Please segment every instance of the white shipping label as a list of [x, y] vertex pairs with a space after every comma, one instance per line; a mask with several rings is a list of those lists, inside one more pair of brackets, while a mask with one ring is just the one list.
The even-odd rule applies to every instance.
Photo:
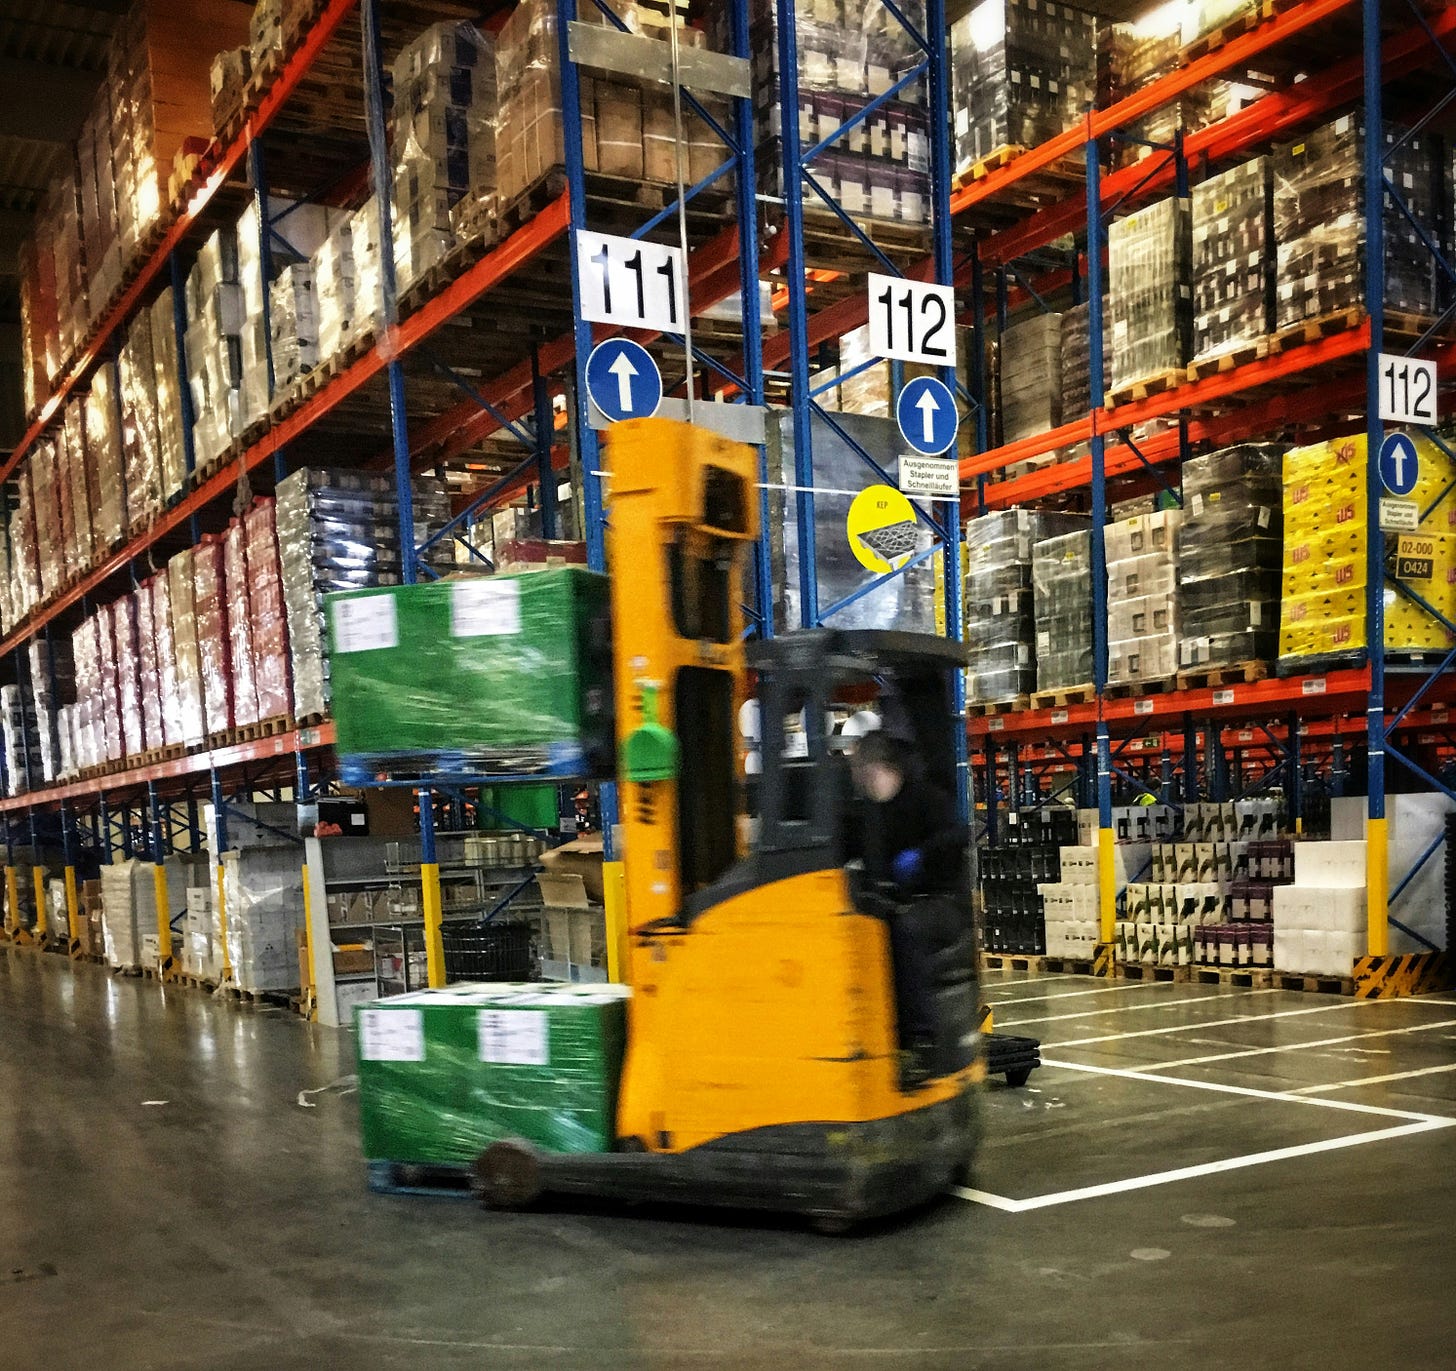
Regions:
[[362, 1060], [423, 1062], [425, 1058], [425, 1042], [422, 1011], [414, 1009], [366, 1009], [359, 1012], [359, 1049]]
[[510, 1065], [544, 1066], [549, 1064], [549, 1027], [547, 1015], [541, 1011], [481, 1009], [478, 1020], [479, 1056], [483, 1062]]
[[347, 653], [398, 647], [398, 626], [395, 600], [389, 595], [370, 595], [331, 601], [335, 651]]
[[521, 628], [520, 581], [490, 577], [461, 581], [454, 584], [451, 599], [451, 633], [453, 637], [502, 636], [518, 634]]

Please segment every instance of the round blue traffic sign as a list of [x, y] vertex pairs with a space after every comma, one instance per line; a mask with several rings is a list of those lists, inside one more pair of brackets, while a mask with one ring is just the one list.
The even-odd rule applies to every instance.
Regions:
[[658, 409], [663, 393], [661, 374], [651, 354], [639, 344], [627, 339], [611, 339], [597, 345], [588, 357], [585, 373], [588, 396], [609, 422], [651, 417]]
[[1416, 445], [1410, 437], [1403, 433], [1395, 432], [1387, 435], [1382, 442], [1379, 455], [1379, 470], [1382, 484], [1391, 495], [1401, 497], [1409, 495], [1416, 487], [1419, 473], [1419, 459]]
[[918, 453], [928, 456], [939, 455], [951, 447], [955, 440], [959, 422], [959, 417], [952, 392], [942, 381], [931, 377], [918, 377], [907, 382], [902, 388], [896, 407], [897, 423], [907, 444]]

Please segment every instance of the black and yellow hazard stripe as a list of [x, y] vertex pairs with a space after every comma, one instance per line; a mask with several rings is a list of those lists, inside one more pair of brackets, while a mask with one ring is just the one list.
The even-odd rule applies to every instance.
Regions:
[[1444, 952], [1418, 953], [1362, 957], [1355, 962], [1354, 972], [1356, 997], [1364, 999], [1392, 998], [1431, 993], [1451, 988], [1456, 982], [1456, 962]]

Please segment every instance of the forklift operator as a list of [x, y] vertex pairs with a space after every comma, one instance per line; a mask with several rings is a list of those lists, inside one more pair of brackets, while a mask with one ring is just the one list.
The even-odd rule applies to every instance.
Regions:
[[861, 859], [867, 879], [878, 889], [891, 891], [894, 911], [888, 921], [902, 1048], [910, 1054], [912, 1063], [934, 1046], [936, 1023], [930, 962], [943, 938], [938, 939], [934, 909], [917, 907], [950, 902], [914, 899], [931, 896], [952, 897], [965, 894], [968, 833], [957, 817], [954, 800], [924, 776], [913, 748], [881, 732], [871, 732], [859, 741], [851, 757], [851, 774], [860, 805], [849, 835], [849, 855]]

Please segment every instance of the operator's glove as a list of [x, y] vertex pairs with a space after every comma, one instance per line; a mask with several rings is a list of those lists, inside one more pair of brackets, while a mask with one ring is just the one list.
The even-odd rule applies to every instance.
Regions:
[[924, 865], [924, 855], [917, 849], [908, 849], [898, 854], [893, 860], [891, 867], [892, 875], [897, 884], [903, 886], [911, 884], [920, 874]]

